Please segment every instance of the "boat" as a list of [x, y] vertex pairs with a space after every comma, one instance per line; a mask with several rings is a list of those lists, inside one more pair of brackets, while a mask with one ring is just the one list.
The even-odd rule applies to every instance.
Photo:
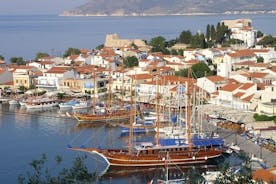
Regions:
[[[144, 167], [149, 167], [164, 166], [164, 159], [166, 158], [166, 154], [169, 154], [171, 163], [170, 161], [167, 165], [181, 165], [202, 164], [207, 163], [213, 159], [217, 158], [221, 156], [223, 152], [224, 141], [220, 138], [216, 137], [205, 137], [195, 136], [191, 137], [191, 116], [191, 96], [190, 89], [192, 89], [189, 81], [186, 85], [187, 91], [186, 89], [187, 100], [186, 137], [185, 139], [160, 139], [158, 129], [159, 131], [160, 119], [160, 105], [157, 105], [157, 134], [155, 142], [139, 142], [133, 143], [133, 118], [130, 118], [130, 129], [128, 145], [128, 149], [124, 148], [112, 148], [104, 149], [106, 148], [86, 147], [73, 147], [69, 146], [69, 149], [77, 151], [85, 152], [98, 155], [107, 163], [108, 167], [119, 167], [123, 168], [127, 167], [131, 168]], [[157, 97], [156, 103], [159, 104], [159, 97], [158, 86], [157, 88]], [[132, 115], [132, 111], [130, 111], [130, 116]], [[132, 99], [131, 102], [132, 105]]]
[[72, 109], [75, 110], [82, 109], [86, 109], [92, 107], [92, 104], [90, 100], [82, 100], [84, 101], [80, 101], [80, 102], [73, 105], [72, 104]]
[[186, 178], [174, 179], [169, 179], [169, 167], [168, 163], [170, 162], [170, 158], [168, 152], [167, 155], [164, 161], [165, 169], [166, 173], [165, 174], [165, 178], [164, 180], [160, 179], [157, 180], [157, 183], [160, 184], [181, 184], [185, 183], [187, 179]]
[[11, 100], [7, 103], [9, 103], [9, 105], [18, 105], [20, 103], [16, 100]]
[[130, 118], [129, 113], [130, 115], [130, 110], [124, 109], [117, 109], [111, 110], [113, 109], [108, 110], [108, 109], [106, 110], [102, 110], [101, 112], [88, 114], [86, 112], [85, 114], [79, 113], [74, 113], [73, 115], [78, 122], [91, 122], [89, 123], [98, 122], [104, 122], [117, 121], [122, 120], [122, 121], [131, 119]]
[[75, 99], [71, 99], [73, 100], [70, 100], [64, 103], [60, 103], [59, 106], [60, 109], [69, 109], [73, 107], [71, 106], [76, 106], [74, 105], [81, 103], [77, 100]]
[[53, 107], [58, 106], [58, 103], [56, 99], [54, 98], [35, 98], [37, 99], [30, 100], [26, 102], [25, 107], [28, 109], [47, 109]]
[[[135, 118], [137, 119], [133, 124], [132, 128], [133, 130], [133, 134], [142, 134], [150, 132], [154, 132], [155, 130], [155, 126], [156, 128], [155, 122], [150, 120], [139, 119]], [[130, 127], [126, 125], [120, 125], [121, 133], [122, 136], [127, 135], [129, 135], [130, 131]]]

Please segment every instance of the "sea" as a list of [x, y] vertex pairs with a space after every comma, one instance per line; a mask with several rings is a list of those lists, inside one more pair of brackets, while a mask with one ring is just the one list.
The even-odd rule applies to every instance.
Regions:
[[[79, 125], [76, 120], [67, 116], [65, 112], [61, 111], [57, 108], [47, 110], [33, 111], [29, 111], [19, 106], [15, 106], [7, 104], [0, 104], [0, 183], [17, 183], [17, 179], [19, 175], [26, 175], [27, 172], [33, 172], [30, 166], [30, 162], [35, 159], [40, 159], [42, 154], [46, 154], [48, 161], [46, 167], [50, 168], [51, 174], [57, 174], [61, 168], [71, 166], [75, 157], [87, 155], [85, 163], [90, 170], [102, 176], [94, 183], [113, 183], [117, 184], [132, 183], [146, 183], [152, 179], [158, 177], [155, 172], [143, 171], [136, 173], [132, 173], [122, 170], [106, 171], [106, 164], [100, 159], [92, 155], [77, 152], [69, 150], [67, 146], [81, 146], [108, 147], [113, 148], [126, 146], [128, 142], [128, 138], [120, 135], [120, 131], [118, 127], [114, 126], [96, 125], [91, 126], [83, 125]], [[54, 15], [28, 15], [0, 16], [0, 55], [4, 56], [6, 61], [13, 57], [22, 57], [27, 60], [34, 59], [37, 52], [46, 52], [52, 55], [61, 56], [68, 47], [92, 49], [99, 45], [104, 43], [106, 34], [111, 34], [115, 33], [119, 34], [121, 38], [132, 39], [137, 38], [147, 40], [157, 36], [162, 36], [168, 40], [176, 38], [183, 30], [190, 30], [194, 33], [198, 31], [205, 32], [206, 24], [216, 24], [220, 21], [226, 19], [248, 18], [252, 19], [254, 27], [266, 34], [276, 35], [276, 28], [272, 25], [276, 25], [276, 15], [272, 14], [263, 14], [259, 15], [219, 15], [185, 16], [159, 16], [155, 17], [151, 16], [139, 17], [62, 17]], [[138, 140], [145, 140], [152, 139], [155, 135], [142, 135], [134, 138]], [[55, 165], [55, 156], [62, 155], [62, 166]]]
[[18, 15], [8, 16], [0, 15], [0, 55], [4, 56], [7, 62], [12, 57], [22, 57], [26, 60], [34, 59], [37, 52], [45, 52], [51, 55], [58, 56], [62, 56], [67, 48], [71, 47], [76, 48], [83, 48], [92, 49], [105, 42], [105, 38], [106, 34], [119, 34], [121, 38], [132, 39], [136, 38], [149, 41], [152, 37], [162, 36], [168, 40], [177, 38], [183, 30], [189, 30], [195, 33], [199, 31], [205, 33], [207, 24], [216, 24], [222, 20], [244, 18], [252, 19], [254, 28], [261, 31], [266, 34], [276, 35], [276, 30], [273, 25], [276, 25], [276, 14], [249, 14], [245, 15], [215, 15], [181, 16], [149, 16], [127, 17], [110, 17], [106, 16], [100, 17], [66, 17], [54, 15]]

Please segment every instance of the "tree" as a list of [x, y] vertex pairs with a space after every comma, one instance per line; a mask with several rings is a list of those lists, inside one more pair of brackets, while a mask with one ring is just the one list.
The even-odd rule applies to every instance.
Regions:
[[263, 63], [264, 62], [264, 58], [262, 56], [258, 56], [260, 57], [257, 57], [257, 63]]
[[257, 31], [257, 38], [259, 38], [263, 37], [264, 34], [260, 31]]
[[1, 54], [0, 56], [0, 60], [4, 61], [5, 59]]
[[155, 37], [150, 40], [150, 44], [152, 47], [151, 51], [154, 52], [161, 52], [165, 54], [169, 54], [170, 53], [168, 49], [166, 49], [166, 42], [165, 38], [161, 36], [156, 36], [158, 37]]
[[159, 37], [155, 37], [150, 40], [150, 44], [153, 48], [153, 49], [157, 50], [161, 50], [161, 49], [165, 48], [165, 38], [161, 36], [157, 36]]
[[171, 55], [178, 55], [178, 53], [175, 49], [171, 49], [171, 53], [170, 51]]
[[194, 48], [206, 48], [207, 46], [205, 39], [205, 38], [204, 34], [200, 34], [198, 33], [192, 37], [191, 42], [191, 47]]
[[211, 40], [215, 40], [216, 38], [216, 32], [215, 27], [216, 26], [212, 25], [211, 26], [210, 32]]
[[211, 39], [211, 26], [208, 24], [206, 28], [206, 39], [209, 40]]
[[79, 49], [75, 48], [68, 48], [65, 52], [63, 56], [63, 57], [67, 57], [71, 55], [79, 55], [81, 53]]
[[131, 44], [131, 48], [132, 47], [137, 50], [138, 48], [138, 47], [133, 41]]
[[48, 53], [38, 52], [36, 55], [35, 61], [36, 60], [37, 60], [44, 57], [49, 57], [49, 54]]
[[178, 39], [178, 41], [179, 43], [190, 44], [192, 37], [192, 33], [189, 31], [182, 31]]
[[165, 47], [169, 47], [167, 48], [174, 46], [176, 44], [177, 40], [175, 39], [170, 40], [165, 42]]
[[267, 36], [266, 36], [261, 40], [258, 42], [258, 45], [273, 46], [275, 47], [276, 45], [276, 37], [271, 36], [273, 35], [269, 35]]
[[188, 75], [188, 69], [180, 69], [180, 70], [175, 72], [175, 75], [178, 76], [187, 77]]
[[130, 67], [138, 66], [139, 62], [138, 63], [138, 58], [134, 56], [129, 56], [127, 57], [123, 60], [124, 64], [127, 68], [132, 68]]
[[14, 64], [21, 65], [25, 65], [26, 63], [23, 59], [22, 57], [11, 57], [10, 60], [11, 63]]
[[[30, 164], [31, 168], [32, 168], [33, 172], [27, 172], [25, 176], [21, 174], [18, 178], [18, 183], [21, 184], [40, 184], [38, 183], [47, 184], [53, 184], [58, 183], [62, 184], [85, 183], [90, 183], [95, 182], [96, 178], [96, 174], [94, 173], [89, 173], [88, 169], [84, 163], [85, 158], [87, 157], [76, 157], [71, 168], [67, 169], [68, 168], [64, 168], [59, 172], [58, 172], [57, 176], [53, 176], [52, 169], [51, 171], [48, 167], [47, 169], [48, 162], [47, 164], [47, 158], [45, 154], [43, 154], [41, 158], [37, 160], [33, 160]], [[61, 166], [62, 161], [62, 157], [58, 156], [56, 156], [55, 161], [55, 167], [52, 168], [57, 168]]]
[[192, 74], [193, 78], [200, 78], [206, 76], [212, 75], [213, 74], [209, 67], [204, 63], [203, 63], [199, 62], [201, 63], [196, 64], [191, 67], [192, 72], [191, 76]]
[[102, 50], [100, 49], [104, 48], [104, 44], [100, 44], [102, 45], [99, 45], [95, 48], [98, 50]]

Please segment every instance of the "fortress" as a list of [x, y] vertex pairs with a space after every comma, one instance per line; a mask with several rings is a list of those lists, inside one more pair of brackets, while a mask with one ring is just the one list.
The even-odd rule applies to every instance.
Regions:
[[134, 44], [140, 48], [141, 47], [147, 47], [146, 43], [143, 40], [139, 39], [120, 39], [119, 35], [117, 34], [107, 34], [106, 36], [105, 43], [105, 47], [109, 47], [118, 48], [122, 47], [129, 46], [134, 43]]

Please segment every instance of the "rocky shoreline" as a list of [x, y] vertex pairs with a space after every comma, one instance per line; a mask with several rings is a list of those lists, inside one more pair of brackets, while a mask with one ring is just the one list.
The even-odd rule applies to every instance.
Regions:
[[101, 17], [106, 16], [120, 16], [124, 17], [133, 16], [172, 16], [192, 16], [211, 15], [249, 15], [268, 14], [276, 14], [276, 10], [265, 11], [265, 10], [263, 11], [228, 11], [220, 13], [207, 13], [201, 12], [203, 13], [198, 12], [192, 13], [186, 13], [166, 14], [158, 13], [160, 14], [138, 13], [126, 14], [122, 13], [118, 13], [104, 14], [106, 13], [100, 14], [101, 13], [95, 14], [88, 14], [76, 13], [68, 11], [62, 12], [64, 13], [59, 14], [59, 16], [69, 16], [67, 17], [74, 16], [78, 17], [87, 16]]

